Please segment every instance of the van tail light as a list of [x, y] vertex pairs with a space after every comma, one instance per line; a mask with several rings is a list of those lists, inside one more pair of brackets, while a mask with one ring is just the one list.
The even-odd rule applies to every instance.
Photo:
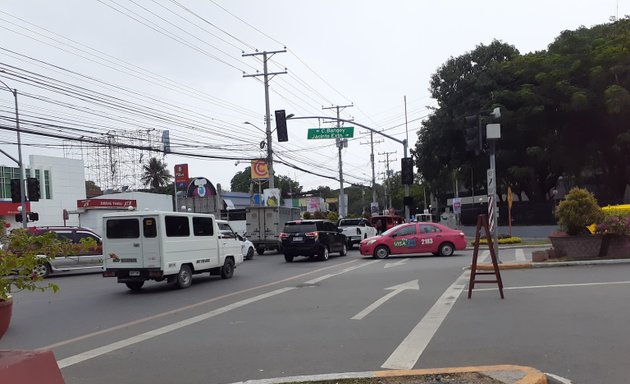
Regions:
[[103, 277], [115, 277], [115, 272], [111, 271], [104, 271], [103, 273]]
[[280, 239], [284, 239], [289, 237], [290, 236], [286, 233], [280, 233], [279, 236]]
[[318, 232], [309, 232], [305, 233], [305, 236], [308, 237], [312, 237], [317, 238], [318, 236]]

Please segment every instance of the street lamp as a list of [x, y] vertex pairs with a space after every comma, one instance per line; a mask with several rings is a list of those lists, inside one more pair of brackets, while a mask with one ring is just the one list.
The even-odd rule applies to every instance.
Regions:
[[18, 105], [18, 94], [17, 89], [11, 89], [7, 84], [0, 80], [0, 84], [1, 83], [13, 94], [15, 102], [15, 115], [17, 136], [18, 154], [18, 159], [17, 161], [10, 156], [9, 157], [18, 164], [20, 171], [20, 194], [22, 223], [23, 228], [27, 228], [27, 211], [26, 207], [25, 184], [25, 173], [23, 163], [22, 153], [21, 148], [21, 140], [19, 120]]

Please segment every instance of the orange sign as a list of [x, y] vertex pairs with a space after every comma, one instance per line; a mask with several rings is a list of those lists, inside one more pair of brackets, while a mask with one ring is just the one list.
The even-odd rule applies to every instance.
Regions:
[[251, 165], [251, 179], [268, 179], [269, 177], [269, 173], [267, 164], [266, 160], [252, 160]]

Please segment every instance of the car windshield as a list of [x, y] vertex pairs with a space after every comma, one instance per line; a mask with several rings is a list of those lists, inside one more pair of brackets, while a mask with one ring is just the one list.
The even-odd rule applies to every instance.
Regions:
[[285, 233], [300, 233], [313, 232], [317, 231], [317, 225], [314, 223], [287, 223], [284, 230]]

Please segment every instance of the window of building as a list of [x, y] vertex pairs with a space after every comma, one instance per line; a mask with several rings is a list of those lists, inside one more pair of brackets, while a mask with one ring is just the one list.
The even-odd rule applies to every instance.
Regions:
[[48, 170], [44, 170], [44, 178], [43, 189], [44, 193], [42, 197], [46, 199], [53, 199], [52, 192], [50, 176], [50, 171]]

